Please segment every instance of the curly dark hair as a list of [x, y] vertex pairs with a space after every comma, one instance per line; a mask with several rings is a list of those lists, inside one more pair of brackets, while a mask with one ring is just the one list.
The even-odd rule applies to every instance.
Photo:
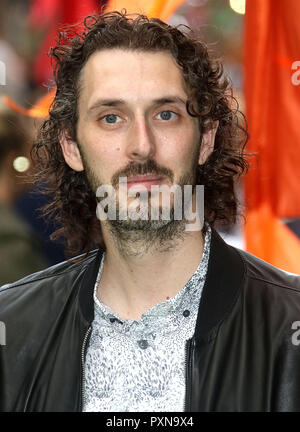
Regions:
[[222, 64], [212, 58], [205, 44], [198, 40], [186, 26], [173, 27], [155, 18], [150, 19], [143, 15], [127, 15], [125, 11], [90, 16], [86, 17], [80, 31], [73, 27], [59, 34], [58, 45], [50, 51], [55, 64], [54, 75], [57, 88], [55, 98], [49, 110], [49, 117], [41, 127], [35, 144], [32, 150], [32, 156], [36, 164], [35, 180], [46, 185], [46, 193], [50, 194], [52, 200], [43, 210], [45, 215], [52, 217], [59, 223], [60, 227], [52, 236], [52, 240], [62, 236], [67, 240], [67, 248], [72, 254], [86, 252], [97, 246], [104, 248], [101, 230], [96, 214], [96, 197], [88, 182], [84, 171], [78, 172], [71, 169], [65, 162], [59, 142], [60, 136], [63, 130], [69, 138], [76, 141], [76, 128], [78, 117], [79, 80], [80, 73], [91, 55], [98, 50], [110, 48], [122, 48], [149, 52], [164, 51], [171, 53], [180, 67], [190, 93], [187, 105], [187, 109], [190, 115], [198, 117], [201, 134], [212, 128], [213, 121], [219, 121], [214, 150], [205, 163], [197, 168], [197, 183], [205, 186], [205, 221], [211, 225], [221, 221], [231, 224], [235, 222], [238, 214], [238, 203], [235, 188], [235, 180], [248, 170], [245, 147], [248, 137], [246, 121], [244, 115], [239, 111], [237, 102], [233, 96], [229, 79], [224, 77]]

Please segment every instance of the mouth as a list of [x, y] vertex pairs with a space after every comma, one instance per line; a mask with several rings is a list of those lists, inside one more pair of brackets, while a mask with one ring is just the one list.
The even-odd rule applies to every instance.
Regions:
[[127, 179], [127, 183], [128, 187], [134, 186], [141, 185], [147, 188], [148, 189], [150, 189], [152, 185], [160, 185], [163, 181], [164, 178], [161, 176], [151, 174], [145, 175], [139, 175], [130, 177]]

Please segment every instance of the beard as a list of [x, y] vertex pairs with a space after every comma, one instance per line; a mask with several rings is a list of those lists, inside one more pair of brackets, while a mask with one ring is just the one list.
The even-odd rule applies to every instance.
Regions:
[[[186, 235], [185, 228], [186, 218], [175, 219], [174, 198], [172, 204], [168, 207], [169, 217], [164, 217], [165, 214], [163, 205], [159, 203], [158, 210], [158, 217], [155, 221], [150, 215], [151, 208], [152, 192], [148, 191], [147, 202], [143, 201], [142, 195], [138, 198], [140, 202], [139, 213], [140, 217], [136, 219], [131, 218], [129, 211], [126, 219], [122, 219], [120, 215], [122, 212], [122, 204], [117, 199], [116, 208], [116, 218], [110, 218], [103, 222], [110, 232], [120, 252], [124, 256], [142, 256], [150, 251], [157, 251], [164, 252], [174, 248]], [[173, 185], [174, 175], [170, 169], [160, 166], [153, 160], [149, 159], [144, 164], [133, 162], [129, 163], [125, 168], [120, 170], [114, 174], [111, 180], [111, 184], [116, 191], [118, 187], [120, 177], [129, 177], [137, 175], [154, 174], [169, 180], [170, 184]], [[200, 145], [196, 148], [191, 161], [191, 166], [188, 167], [176, 183], [179, 187], [181, 195], [181, 202], [183, 202], [183, 187], [190, 184], [194, 190], [197, 176], [198, 158], [200, 149]], [[96, 196], [97, 188], [103, 184], [101, 180], [91, 168], [81, 149], [81, 154], [86, 176], [89, 184]]]

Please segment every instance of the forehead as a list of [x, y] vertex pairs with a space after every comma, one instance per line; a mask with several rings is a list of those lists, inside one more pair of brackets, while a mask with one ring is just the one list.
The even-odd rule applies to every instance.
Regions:
[[87, 108], [92, 105], [97, 98], [109, 98], [124, 99], [129, 102], [148, 101], [159, 98], [166, 94], [173, 94], [179, 97], [187, 97], [186, 87], [182, 72], [172, 55], [166, 52], [146, 52], [133, 50], [113, 49], [108, 49], [95, 52], [88, 60], [81, 73], [80, 80], [80, 96], [79, 105]]

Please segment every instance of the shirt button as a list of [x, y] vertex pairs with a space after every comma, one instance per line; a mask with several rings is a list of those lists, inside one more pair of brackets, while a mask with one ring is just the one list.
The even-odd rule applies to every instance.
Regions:
[[140, 340], [139, 339], [138, 344], [141, 349], [146, 349], [148, 346], [149, 345], [147, 340]]
[[189, 310], [185, 310], [183, 313], [184, 318], [185, 317], [188, 317], [190, 315], [190, 311]]

